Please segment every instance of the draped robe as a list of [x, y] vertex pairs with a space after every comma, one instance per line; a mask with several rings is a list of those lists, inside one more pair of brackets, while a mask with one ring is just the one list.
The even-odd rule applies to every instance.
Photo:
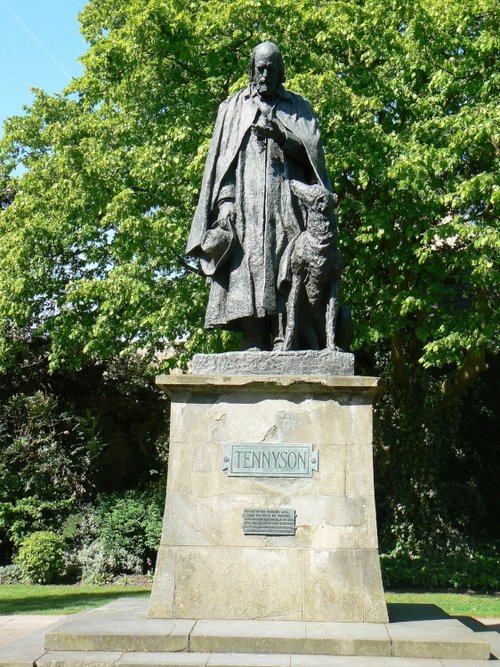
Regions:
[[[187, 254], [204, 259], [203, 240], [206, 232], [216, 225], [220, 199], [228, 194], [235, 206], [234, 241], [224, 262], [210, 276], [210, 293], [205, 322], [206, 327], [220, 326], [237, 330], [240, 318], [253, 317], [259, 318], [285, 311], [285, 302], [276, 285], [280, 260], [288, 244], [303, 228], [303, 216], [298, 202], [292, 194], [289, 183], [292, 178], [306, 183], [319, 182], [329, 189], [318, 124], [309, 104], [304, 98], [281, 88], [273, 105], [266, 105], [250, 87], [232, 96], [220, 106], [206, 163], [198, 205], [195, 213], [187, 246]], [[272, 139], [259, 140], [251, 128], [264, 112], [275, 116], [286, 130], [286, 137], [282, 147]]]

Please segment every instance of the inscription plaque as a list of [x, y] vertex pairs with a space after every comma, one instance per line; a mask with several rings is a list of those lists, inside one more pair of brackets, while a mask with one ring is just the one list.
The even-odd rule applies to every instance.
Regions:
[[295, 510], [291, 509], [267, 510], [269, 509], [245, 509], [243, 513], [243, 530], [245, 535], [287, 536], [291, 535], [294, 536], [296, 531], [296, 514]]
[[318, 471], [318, 452], [313, 450], [311, 444], [295, 444], [285, 445], [269, 443], [262, 444], [233, 444], [225, 448], [223, 455], [223, 464], [222, 469], [228, 471], [228, 476], [261, 477], [312, 477], [313, 471]]

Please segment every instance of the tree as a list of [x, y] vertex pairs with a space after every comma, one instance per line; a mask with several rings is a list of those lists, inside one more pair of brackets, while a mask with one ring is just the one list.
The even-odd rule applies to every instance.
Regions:
[[[253, 45], [266, 38], [278, 42], [285, 56], [289, 88], [305, 94], [320, 117], [331, 181], [339, 199], [339, 225], [346, 266], [343, 292], [353, 309], [356, 347], [375, 353], [387, 347], [391, 352], [389, 374], [406, 403], [400, 409], [407, 415], [416, 395], [424, 396], [427, 381], [438, 382], [448, 399], [467, 388], [486, 367], [486, 354], [498, 352], [497, 264], [498, 168], [498, 75], [494, 66], [498, 41], [493, 0], [207, 0], [182, 3], [178, 0], [90, 0], [79, 18], [89, 48], [82, 60], [86, 71], [60, 95], [50, 96], [40, 91], [25, 115], [8, 120], [0, 152], [1, 187], [18, 190], [13, 202], [0, 213], [0, 361], [6, 369], [27, 341], [37, 337], [46, 343], [52, 369], [110, 358], [139, 347], [149, 354], [178, 337], [186, 339], [186, 356], [197, 350], [215, 350], [232, 344], [231, 334], [203, 331], [202, 322], [207, 293], [202, 278], [184, 257], [184, 244], [196, 201], [206, 152], [218, 103], [247, 82], [244, 65]], [[27, 170], [18, 178], [13, 171], [20, 163]]]
[[141, 489], [145, 503], [148, 492], [156, 493], [151, 484], [159, 484], [164, 494], [163, 482], [168, 452], [168, 420], [166, 415], [165, 396], [157, 389], [145, 371], [147, 365], [136, 356], [116, 359], [102, 364], [90, 364], [78, 370], [60, 369], [49, 374], [43, 354], [35, 348], [27, 351], [19, 360], [19, 366], [0, 376], [0, 564], [11, 560], [13, 551], [34, 531], [60, 531], [90, 504], [94, 505], [96, 497], [114, 492], [115, 501], [128, 489]]
[[190, 347], [198, 347], [205, 292], [201, 279], [185, 265], [183, 249], [217, 104], [246, 81], [243, 67], [252, 44], [271, 36], [284, 48], [291, 87], [307, 95], [320, 115], [334, 189], [340, 197], [339, 218], [347, 264], [345, 291], [355, 311], [357, 345], [390, 340], [397, 374], [405, 373], [405, 358], [412, 346], [424, 367], [448, 365], [453, 371], [446, 381], [447, 391], [484, 367], [484, 351], [494, 344], [495, 321], [493, 256], [498, 237], [494, 225], [499, 195], [494, 185], [495, 123], [498, 118], [494, 63], [496, 37], [493, 0], [393, 2], [386, 0], [359, 2], [264, 1], [192, 2], [187, 9], [174, 0], [90, 1], [81, 15], [82, 31], [89, 43], [84, 72], [62, 95], [50, 96], [40, 91], [26, 115], [8, 120], [2, 147], [4, 181], [17, 163], [26, 166], [15, 201], [2, 214], [2, 299], [0, 313], [7, 342], [35, 333], [49, 337], [52, 365], [81, 363], [87, 355], [108, 358], [131, 344], [153, 349], [165, 340], [190, 334]]

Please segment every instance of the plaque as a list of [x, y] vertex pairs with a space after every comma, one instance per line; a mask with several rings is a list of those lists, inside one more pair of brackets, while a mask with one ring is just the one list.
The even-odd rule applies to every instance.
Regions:
[[228, 471], [228, 476], [251, 477], [286, 477], [295, 478], [312, 477], [313, 471], [318, 471], [318, 452], [314, 451], [311, 444], [295, 444], [285, 445], [270, 443], [261, 443], [257, 444], [232, 444], [225, 448], [223, 455], [223, 464], [222, 469]]
[[296, 528], [296, 512], [292, 509], [279, 509], [275, 510], [263, 509], [245, 509], [243, 513], [243, 530], [245, 535], [287, 536], [295, 536]]

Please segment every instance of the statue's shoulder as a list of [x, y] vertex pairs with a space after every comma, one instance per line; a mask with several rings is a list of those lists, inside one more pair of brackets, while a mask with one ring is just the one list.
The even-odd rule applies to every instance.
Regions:
[[242, 89], [231, 95], [219, 105], [219, 110], [224, 111], [232, 107], [238, 106], [245, 97], [247, 95], [248, 89]]
[[285, 100], [289, 101], [293, 106], [298, 107], [302, 107], [309, 110], [312, 110], [311, 104], [309, 102], [305, 97], [298, 93], [289, 90], [285, 90], [284, 96]]

